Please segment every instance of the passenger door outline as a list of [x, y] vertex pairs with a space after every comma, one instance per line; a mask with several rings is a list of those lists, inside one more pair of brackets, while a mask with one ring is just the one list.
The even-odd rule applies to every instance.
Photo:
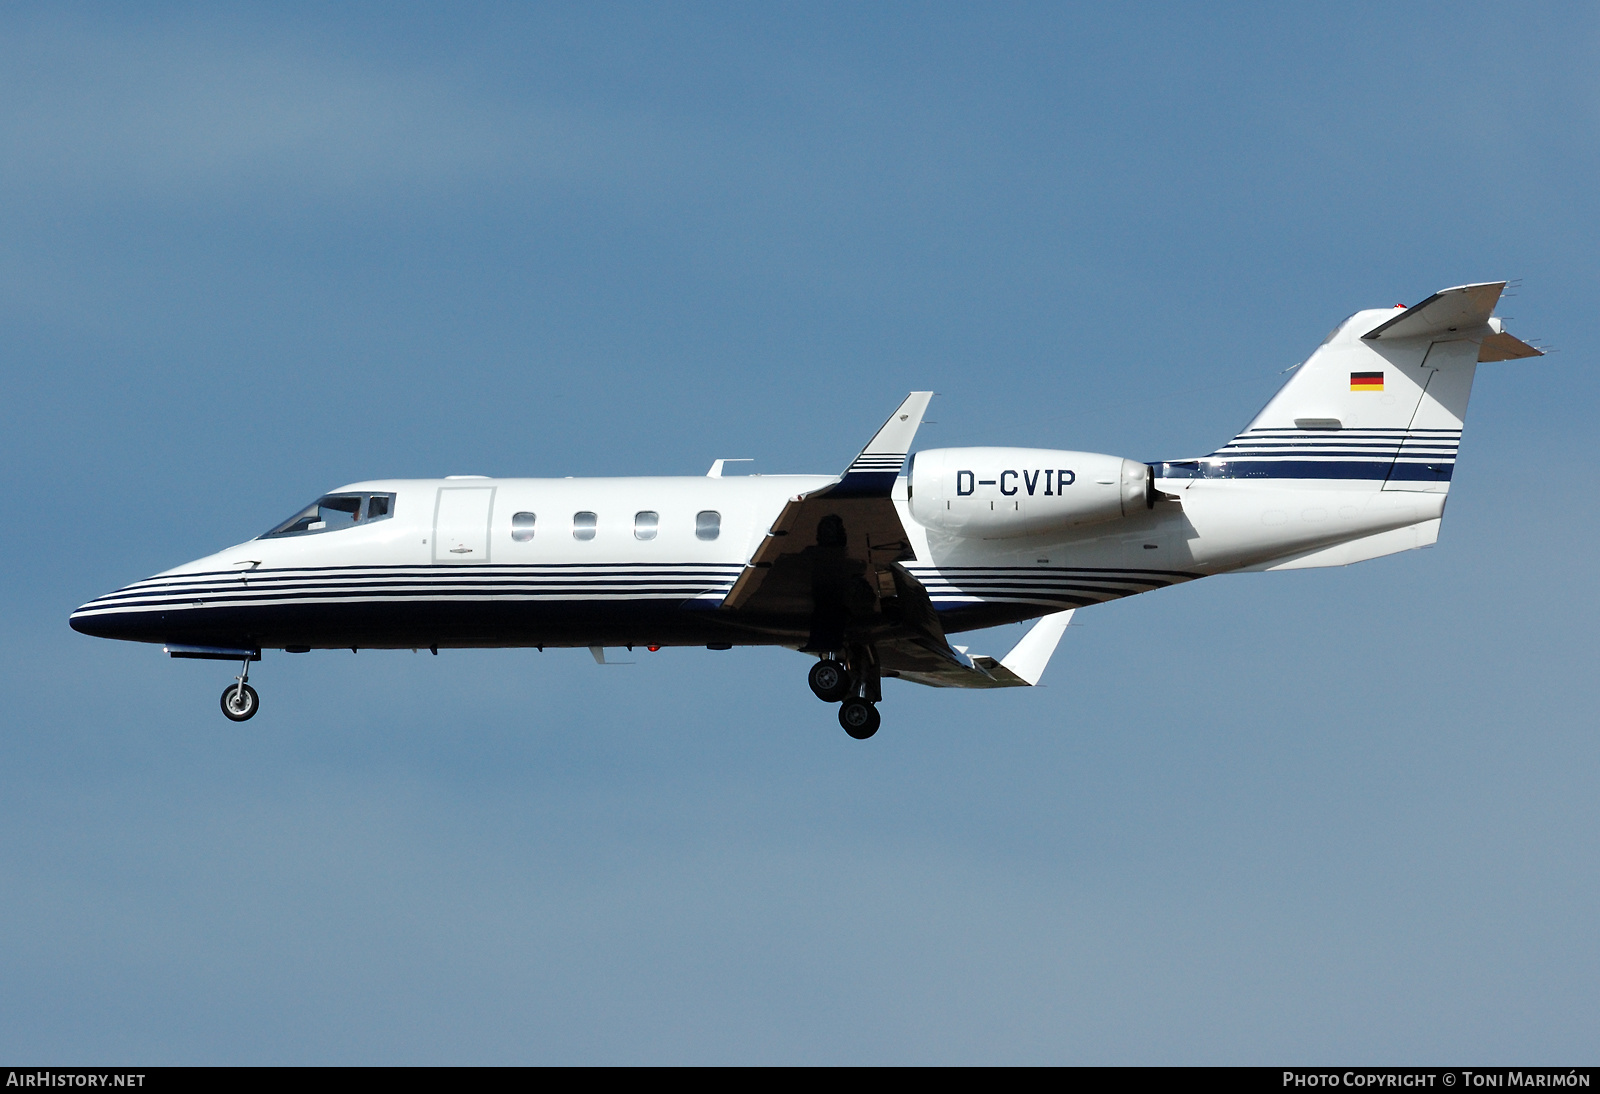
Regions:
[[432, 558], [435, 565], [483, 564], [489, 562], [490, 548], [490, 525], [495, 487], [440, 487], [437, 494], [432, 542]]

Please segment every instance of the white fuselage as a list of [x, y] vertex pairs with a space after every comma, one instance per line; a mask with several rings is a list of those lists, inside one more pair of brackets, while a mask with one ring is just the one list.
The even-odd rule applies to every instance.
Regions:
[[[787, 501], [836, 480], [830, 476], [380, 480], [352, 484], [334, 493], [391, 494], [394, 506], [387, 517], [334, 530], [251, 540], [131, 585], [81, 608], [73, 624], [93, 633], [158, 642], [251, 643], [269, 647], [692, 644], [726, 642], [798, 645], [806, 632], [804, 620], [727, 618], [718, 608]], [[922, 582], [949, 633], [1113, 599], [1212, 574], [1253, 567], [1402, 529], [1424, 528], [1441, 515], [1445, 495], [1353, 488], [1340, 480], [1159, 479], [1164, 496], [1150, 509], [1071, 531], [997, 539], [965, 538], [925, 528], [913, 519], [902, 476], [893, 494], [915, 556], [904, 567]], [[714, 535], [707, 533], [705, 513], [716, 514]]]

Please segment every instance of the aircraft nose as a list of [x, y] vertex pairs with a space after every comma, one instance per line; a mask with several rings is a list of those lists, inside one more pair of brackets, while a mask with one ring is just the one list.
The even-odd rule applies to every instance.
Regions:
[[68, 622], [75, 631], [93, 637], [150, 641], [149, 636], [144, 632], [150, 629], [150, 619], [146, 613], [113, 610], [118, 602], [118, 595], [125, 590], [118, 590], [95, 599], [79, 607], [70, 614]]
[[92, 601], [74, 610], [69, 617], [69, 625], [76, 631], [93, 637], [114, 637], [115, 633], [109, 617], [96, 614], [94, 610], [98, 601]]

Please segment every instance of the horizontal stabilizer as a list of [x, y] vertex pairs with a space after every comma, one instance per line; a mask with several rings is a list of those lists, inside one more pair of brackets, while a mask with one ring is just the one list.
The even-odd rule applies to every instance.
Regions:
[[1456, 332], [1475, 332], [1488, 322], [1506, 284], [1502, 281], [1459, 286], [1442, 290], [1373, 329], [1362, 337], [1367, 340], [1414, 338], [1433, 336]]
[[[1482, 341], [1477, 359], [1481, 363], [1543, 356], [1545, 352], [1503, 331], [1497, 331], [1486, 336]], [[1497, 324], [1500, 320], [1492, 320], [1491, 325]]]

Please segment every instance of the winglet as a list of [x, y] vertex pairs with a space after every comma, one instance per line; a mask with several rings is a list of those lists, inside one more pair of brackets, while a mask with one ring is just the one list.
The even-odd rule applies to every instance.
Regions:
[[829, 490], [829, 496], [888, 496], [904, 464], [906, 456], [933, 394], [929, 392], [912, 392], [890, 417], [846, 470], [839, 484]]
[[1021, 681], [1030, 686], [1037, 685], [1076, 609], [1071, 609], [1042, 617], [999, 663], [999, 668], [1007, 670]]

